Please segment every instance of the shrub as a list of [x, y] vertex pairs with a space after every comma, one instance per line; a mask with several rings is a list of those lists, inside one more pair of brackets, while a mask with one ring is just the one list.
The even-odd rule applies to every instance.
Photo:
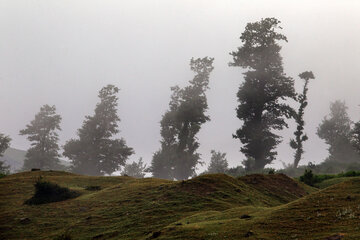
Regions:
[[34, 185], [35, 189], [35, 193], [33, 197], [25, 201], [25, 204], [31, 205], [35, 205], [48, 203], [62, 201], [68, 199], [74, 198], [80, 195], [77, 191], [73, 191], [65, 187], [60, 187], [59, 185], [44, 180], [40, 177], [36, 182]]
[[312, 171], [313, 170], [309, 170], [307, 168], [302, 176], [300, 176], [300, 181], [303, 182], [308, 185], [313, 186], [316, 182], [316, 178]]
[[349, 171], [344, 173], [340, 173], [335, 175], [325, 174], [317, 175], [313, 174], [312, 170], [309, 170], [307, 168], [302, 176], [300, 176], [300, 181], [301, 181], [308, 185], [313, 186], [317, 183], [320, 183], [326, 180], [335, 178], [350, 177], [355, 177], [360, 176], [360, 171]]

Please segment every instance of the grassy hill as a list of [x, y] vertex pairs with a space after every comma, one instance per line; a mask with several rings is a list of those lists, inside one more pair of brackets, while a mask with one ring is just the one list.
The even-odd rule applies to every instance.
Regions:
[[[128, 177], [90, 177], [61, 172], [26, 172], [11, 175], [0, 179], [0, 239], [57, 239], [65, 233], [75, 239], [224, 239], [323, 239], [334, 234], [345, 234], [345, 239], [360, 239], [360, 178], [353, 178], [320, 191], [303, 185], [281, 174], [269, 175], [253, 175], [237, 178], [219, 174], [201, 176], [190, 180], [177, 182], [151, 178], [139, 179]], [[22, 204], [34, 194], [33, 184], [40, 175], [47, 180], [82, 193], [77, 198], [60, 202], [29, 206]], [[93, 191], [85, 190], [90, 186], [100, 186], [101, 190]]]

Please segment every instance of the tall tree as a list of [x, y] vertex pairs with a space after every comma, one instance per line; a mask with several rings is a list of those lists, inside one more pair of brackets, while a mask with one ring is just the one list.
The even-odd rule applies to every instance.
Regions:
[[228, 169], [228, 163], [226, 157], [226, 153], [222, 153], [219, 151], [212, 150], [211, 153], [212, 154], [210, 163], [207, 170], [207, 173], [226, 173]]
[[237, 109], [237, 116], [243, 123], [242, 127], [237, 130], [233, 137], [240, 140], [243, 145], [241, 151], [246, 157], [256, 159], [252, 170], [257, 171], [262, 169], [274, 160], [277, 153], [275, 149], [280, 142], [280, 136], [274, 133], [274, 130], [278, 131], [288, 126], [285, 120], [294, 116], [295, 112], [284, 100], [289, 99], [296, 99], [296, 94], [294, 88], [294, 81], [284, 73], [281, 54], [280, 53], [281, 47], [277, 42], [288, 39], [282, 34], [277, 32], [277, 29], [282, 29], [279, 25], [280, 21], [274, 18], [265, 18], [260, 21], [252, 23], [248, 23], [240, 38], [244, 44], [235, 51], [230, 53], [233, 57], [233, 62], [228, 65], [232, 66], [241, 67], [248, 70], [244, 74], [244, 81], [241, 85], [237, 94], [239, 105]]
[[346, 105], [344, 101], [337, 101], [330, 103], [330, 113], [328, 117], [326, 116], [319, 125], [317, 130], [317, 134], [320, 138], [324, 140], [329, 146], [328, 150], [330, 155], [328, 159], [331, 160], [341, 162], [352, 162], [358, 160], [358, 156], [355, 151], [351, 143], [352, 126], [352, 122], [347, 112], [348, 107]]
[[[8, 136], [3, 135], [5, 134], [0, 133], [0, 157], [2, 157], [5, 150], [9, 148], [11, 140], [12, 139]], [[9, 168], [10, 167], [6, 166], [4, 162], [0, 160], [0, 173], [7, 173]]]
[[171, 88], [173, 92], [171, 98], [169, 105], [169, 109], [163, 116], [161, 123], [161, 149], [154, 154], [150, 170], [155, 177], [174, 179], [187, 179], [194, 175], [197, 164], [201, 163], [200, 158], [200, 154], [196, 152], [199, 146], [196, 136], [203, 124], [211, 119], [205, 114], [208, 108], [206, 94], [205, 94], [209, 84], [209, 78], [210, 74], [213, 69], [213, 58], [204, 57], [206, 58], [191, 59], [190, 64], [191, 70], [195, 72], [194, 80], [189, 81], [189, 85], [182, 89], [177, 86]]
[[27, 139], [31, 142], [31, 148], [27, 150], [26, 157], [24, 163], [23, 169], [28, 170], [32, 168], [49, 169], [57, 169], [60, 167], [59, 162], [59, 156], [58, 152], [59, 150], [58, 139], [59, 141], [57, 130], [61, 131], [60, 124], [61, 120], [61, 116], [56, 113], [56, 107], [54, 106], [45, 105], [40, 108], [40, 112], [35, 115], [35, 119], [30, 122], [30, 124], [26, 125], [26, 128], [20, 131], [20, 135], [27, 135]]
[[298, 165], [304, 152], [303, 147], [303, 142], [307, 141], [308, 140], [308, 136], [304, 133], [304, 127], [305, 123], [304, 118], [304, 111], [308, 103], [307, 99], [308, 85], [310, 79], [314, 79], [314, 76], [312, 72], [307, 71], [300, 74], [299, 77], [305, 81], [302, 94], [301, 93], [298, 97], [298, 101], [300, 104], [297, 114], [296, 113], [295, 118], [297, 125], [297, 130], [294, 132], [295, 138], [290, 140], [290, 145], [295, 151], [294, 158], [294, 162], [293, 166], [296, 168]]
[[119, 170], [120, 166], [125, 165], [126, 159], [134, 153], [133, 149], [127, 146], [124, 139], [114, 139], [113, 136], [119, 133], [118, 126], [120, 119], [117, 114], [118, 98], [116, 95], [119, 91], [119, 89], [113, 85], [108, 85], [100, 90], [98, 96], [100, 98], [100, 102], [96, 105], [94, 116], [86, 116], [82, 126], [78, 131], [78, 139], [72, 139], [67, 142], [64, 147], [64, 151], [63, 155], [69, 158], [73, 164], [73, 171], [77, 173], [97, 176], [98, 175], [110, 174], [115, 171]]

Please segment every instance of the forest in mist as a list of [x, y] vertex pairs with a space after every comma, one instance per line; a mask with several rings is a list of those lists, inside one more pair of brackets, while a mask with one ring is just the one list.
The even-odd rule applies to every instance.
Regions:
[[[117, 174], [139, 177], [150, 176], [169, 179], [183, 180], [205, 173], [225, 173], [236, 176], [257, 172], [279, 171], [292, 176], [300, 176], [308, 167], [317, 173], [331, 174], [360, 169], [360, 120], [356, 58], [360, 52], [360, 48], [355, 42], [360, 39], [360, 30], [352, 28], [360, 21], [355, 10], [358, 2], [325, 1], [290, 4], [284, 1], [262, 2], [266, 6], [255, 13], [255, 5], [244, 1], [219, 3], [215, 1], [179, 2], [171, 6], [161, 1], [151, 4], [141, 1], [125, 4], [111, 3], [100, 6], [90, 1], [81, 12], [77, 4], [71, 8], [65, 4], [36, 4], [20, 6], [16, 3], [1, 3], [2, 19], [11, 24], [0, 23], [0, 28], [5, 34], [0, 49], [4, 54], [0, 57], [1, 97], [0, 152], [3, 156], [10, 147], [27, 151], [21, 171], [36, 169], [65, 170], [93, 176]], [[5, 173], [10, 169], [2, 157], [1, 171]], [[114, 9], [124, 9], [119, 17]], [[62, 165], [63, 159], [70, 165]]]

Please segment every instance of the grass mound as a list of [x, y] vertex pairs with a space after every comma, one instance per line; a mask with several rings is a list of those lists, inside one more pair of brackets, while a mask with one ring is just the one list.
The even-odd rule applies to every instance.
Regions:
[[54, 202], [64, 201], [65, 200], [77, 197], [80, 195], [78, 192], [70, 190], [70, 189], [63, 187], [61, 187], [57, 184], [47, 181], [46, 181], [41, 178], [39, 178], [34, 185], [35, 188], [35, 192], [34, 196], [24, 202], [25, 204], [30, 205], [36, 205]]
[[284, 202], [291, 200], [294, 200], [301, 197], [305, 196], [308, 192], [304, 188], [291, 178], [285, 175], [286, 174], [271, 174], [267, 175], [261, 174], [255, 174], [239, 177], [239, 180], [243, 182], [264, 193], [269, 194], [278, 198], [283, 199]]

